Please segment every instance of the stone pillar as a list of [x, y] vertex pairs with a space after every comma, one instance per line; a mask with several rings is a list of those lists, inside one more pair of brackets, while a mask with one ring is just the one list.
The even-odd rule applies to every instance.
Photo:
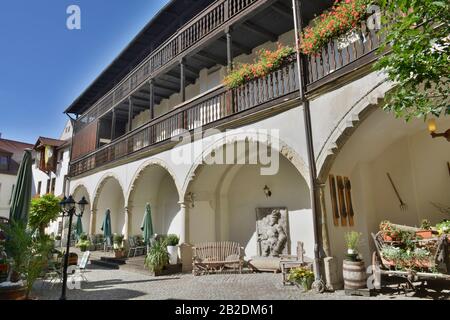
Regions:
[[130, 211], [130, 207], [128, 206], [126, 206], [124, 212], [124, 225], [123, 230], [124, 240], [128, 240], [129, 238], [129, 233]]
[[187, 210], [188, 212], [187, 206], [185, 202], [179, 202], [180, 208], [180, 218], [181, 222], [180, 233], [180, 244], [187, 243], [188, 243], [189, 239], [188, 231], [189, 229], [188, 216]]
[[326, 257], [327, 257], [331, 256], [330, 247], [329, 236], [327, 222], [327, 213], [326, 209], [325, 192], [325, 184], [321, 184], [319, 185], [320, 189], [320, 193], [321, 213], [321, 220], [320, 218], [321, 224], [322, 246]]
[[90, 222], [89, 231], [89, 235], [93, 235], [95, 234], [96, 222], [96, 214], [97, 210], [95, 209], [91, 209]]

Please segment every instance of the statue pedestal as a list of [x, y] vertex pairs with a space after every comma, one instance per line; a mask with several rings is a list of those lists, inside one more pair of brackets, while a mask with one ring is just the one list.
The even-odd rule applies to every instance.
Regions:
[[264, 272], [273, 272], [277, 273], [281, 271], [280, 266], [280, 264], [281, 258], [277, 257], [266, 257], [256, 256], [251, 258], [248, 262], [251, 266], [251, 268], [257, 271]]

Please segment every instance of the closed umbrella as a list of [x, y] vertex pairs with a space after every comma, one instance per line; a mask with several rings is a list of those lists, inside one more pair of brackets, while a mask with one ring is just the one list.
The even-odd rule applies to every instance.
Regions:
[[151, 239], [154, 233], [152, 219], [151, 208], [149, 203], [147, 203], [145, 209], [145, 213], [142, 224], [141, 229], [143, 232], [143, 239], [146, 245], [149, 246], [150, 244]]
[[112, 234], [111, 221], [110, 209], [107, 209], [105, 213], [105, 216], [101, 229], [103, 232], [103, 234], [108, 246], [111, 246], [111, 238]]
[[76, 235], [77, 235], [79, 239], [81, 235], [83, 232], [82, 219], [79, 215], [78, 217], [76, 227]]
[[29, 208], [31, 199], [32, 185], [32, 161], [31, 150], [25, 150], [24, 156], [19, 168], [16, 182], [12, 196], [11, 200], [10, 211], [10, 221], [21, 222], [26, 224], [28, 221]]

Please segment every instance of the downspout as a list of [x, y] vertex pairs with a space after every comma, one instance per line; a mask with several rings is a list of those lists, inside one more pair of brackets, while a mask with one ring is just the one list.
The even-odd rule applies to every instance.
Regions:
[[320, 207], [319, 186], [317, 182], [317, 172], [315, 160], [313, 141], [310, 108], [310, 104], [308, 99], [306, 96], [306, 88], [307, 78], [306, 65], [304, 57], [300, 52], [299, 43], [299, 36], [303, 29], [301, 0], [292, 0], [293, 9], [294, 23], [298, 68], [300, 101], [303, 105], [303, 109], [305, 130], [310, 176], [310, 194], [313, 219], [314, 241], [314, 260], [313, 265], [314, 269], [315, 279], [313, 286], [316, 291], [322, 293], [325, 289], [325, 285], [321, 274], [320, 261], [319, 225], [319, 219], [318, 215], [320, 211]]

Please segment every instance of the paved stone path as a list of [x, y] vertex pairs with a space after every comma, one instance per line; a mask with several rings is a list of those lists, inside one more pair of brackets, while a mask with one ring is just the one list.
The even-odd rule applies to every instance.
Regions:
[[[264, 299], [271, 300], [294, 300], [327, 299], [337, 300], [344, 299], [368, 299], [361, 297], [346, 297], [343, 291], [322, 294], [308, 293], [303, 293], [295, 286], [283, 286], [281, 281], [280, 274], [265, 273], [253, 274], [225, 274], [194, 277], [190, 274], [186, 274], [155, 278], [147, 275], [120, 270], [112, 270], [90, 265], [85, 275], [89, 282], [81, 282], [81, 289], [68, 290], [67, 298], [71, 300], [142, 300], [157, 300], [174, 299], [197, 300], [239, 300], [243, 299], [250, 300]], [[56, 284], [52, 287], [47, 283], [38, 282], [35, 287], [34, 294], [42, 300], [51, 300], [59, 298], [61, 288], [61, 284]], [[402, 295], [390, 294], [369, 298], [372, 299], [412, 299]]]

